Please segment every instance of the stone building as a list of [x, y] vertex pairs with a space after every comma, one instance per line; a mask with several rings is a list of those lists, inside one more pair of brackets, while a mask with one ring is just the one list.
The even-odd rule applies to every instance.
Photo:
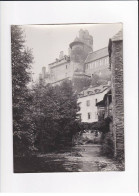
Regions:
[[109, 69], [109, 60], [108, 47], [104, 47], [106, 48], [103, 48], [99, 50], [92, 52], [89, 53], [85, 61], [85, 71], [86, 73], [91, 75], [92, 78], [94, 74], [100, 75], [98, 76], [102, 77], [107, 77], [105, 78], [109, 77], [110, 78], [111, 73]]
[[98, 114], [97, 105], [96, 107], [97, 102], [98, 102], [102, 101], [104, 96], [110, 89], [110, 84], [106, 85], [102, 85], [94, 88], [90, 86], [90, 87], [83, 91], [79, 93], [78, 98], [78, 104], [80, 108], [79, 113], [78, 111], [79, 116], [80, 114], [81, 122], [89, 122], [87, 123], [97, 122], [98, 120]]
[[115, 151], [115, 155], [118, 159], [120, 157], [124, 158], [124, 107], [123, 88], [123, 34], [122, 30], [109, 40], [109, 46], [108, 46], [110, 62], [110, 67], [112, 74], [111, 80], [112, 86], [112, 105], [113, 105], [112, 109], [113, 119], [113, 129], [114, 137]]
[[90, 52], [93, 52], [93, 38], [86, 29], [84, 32], [82, 29], [79, 32], [79, 37], [76, 37], [74, 41], [69, 45], [70, 47], [70, 57], [71, 63], [72, 61], [75, 66], [74, 69], [75, 71], [79, 71], [78, 70], [83, 72], [85, 71], [84, 68], [84, 63], [87, 57]]
[[54, 62], [53, 62], [48, 65], [49, 69], [47, 74], [44, 67], [42, 68], [42, 72], [40, 76], [41, 80], [42, 78], [45, 84], [50, 83], [53, 85], [56, 85], [61, 83], [62, 82], [66, 79], [68, 79], [74, 81], [74, 79], [83, 78], [81, 79], [87, 80], [92, 77], [93, 77], [93, 74], [98, 74], [99, 76], [101, 75], [104, 77], [109, 77], [110, 72], [108, 62], [109, 64], [108, 57], [108, 49], [107, 47], [93, 52], [93, 37], [89, 33], [87, 30], [82, 30], [82, 28], [79, 32], [79, 36], [74, 39], [74, 41], [69, 44], [69, 54], [67, 55], [63, 55], [65, 54], [61, 51], [58, 59], [57, 57]]
[[52, 63], [49, 64], [49, 72], [51, 80], [51, 83], [59, 82], [67, 78], [71, 78], [73, 75], [74, 70], [72, 69], [75, 67], [71, 66], [70, 59], [70, 57], [66, 55], [64, 55], [63, 51], [61, 51], [59, 57], [59, 59], [57, 59]]
[[100, 121], [105, 119], [109, 117], [111, 120], [112, 122], [112, 115], [113, 117], [112, 112], [112, 98], [111, 89], [104, 95], [103, 100], [100, 100], [102, 101], [96, 103], [97, 108], [98, 120]]

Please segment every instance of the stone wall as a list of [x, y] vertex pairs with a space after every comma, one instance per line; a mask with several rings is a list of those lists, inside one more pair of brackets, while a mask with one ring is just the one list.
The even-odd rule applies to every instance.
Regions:
[[123, 41], [121, 40], [117, 40], [119, 41], [112, 41], [111, 44], [111, 63], [112, 79], [111, 77], [112, 83], [112, 100], [113, 106], [112, 110], [113, 116], [113, 127], [114, 141], [115, 157], [117, 157], [117, 159], [124, 159], [124, 111], [123, 92]]

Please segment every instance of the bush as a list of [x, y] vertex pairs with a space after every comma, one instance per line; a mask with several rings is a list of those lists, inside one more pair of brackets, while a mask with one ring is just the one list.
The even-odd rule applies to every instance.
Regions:
[[114, 148], [113, 137], [111, 132], [107, 132], [109, 133], [103, 133], [101, 139], [101, 144], [102, 144], [101, 148], [101, 152], [104, 156], [105, 155], [109, 157], [113, 157], [114, 155]]

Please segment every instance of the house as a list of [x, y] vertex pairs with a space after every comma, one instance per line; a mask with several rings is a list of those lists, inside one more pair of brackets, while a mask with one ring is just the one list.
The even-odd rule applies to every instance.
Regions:
[[109, 117], [110, 118], [112, 119], [112, 99], [111, 88], [104, 96], [102, 101], [96, 103], [97, 108], [98, 120], [100, 121], [105, 119]]
[[79, 116], [80, 114], [81, 122], [89, 122], [89, 123], [98, 121], [97, 106], [96, 107], [97, 102], [98, 102], [102, 101], [104, 96], [110, 89], [110, 84], [106, 84], [108, 85], [101, 85], [97, 87], [93, 87], [91, 86], [88, 88], [84, 90], [78, 94], [78, 102], [77, 100], [80, 110], [78, 112]]

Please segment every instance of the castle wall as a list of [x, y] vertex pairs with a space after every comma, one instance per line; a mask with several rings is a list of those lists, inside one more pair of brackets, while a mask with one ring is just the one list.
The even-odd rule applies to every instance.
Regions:
[[100, 76], [101, 78], [101, 75], [110, 75], [111, 71], [110, 73], [109, 66], [109, 57], [107, 56], [102, 58], [101, 58], [91, 62], [85, 64], [85, 73], [90, 74], [92, 76], [94, 74], [96, 74]]
[[50, 67], [50, 73], [52, 82], [56, 82], [57, 81], [65, 79], [63, 78], [71, 77], [73, 73], [73, 68], [70, 64], [70, 62], [66, 62], [59, 65], [55, 66], [54, 65], [51, 69]]
[[123, 41], [121, 40], [117, 41], [112, 41], [111, 50], [111, 60], [112, 82], [112, 102], [113, 106], [112, 110], [113, 116], [113, 130], [114, 134], [115, 150], [115, 156], [117, 156], [117, 158], [122, 157], [124, 157], [124, 108], [123, 89]]

